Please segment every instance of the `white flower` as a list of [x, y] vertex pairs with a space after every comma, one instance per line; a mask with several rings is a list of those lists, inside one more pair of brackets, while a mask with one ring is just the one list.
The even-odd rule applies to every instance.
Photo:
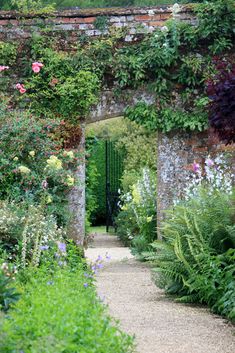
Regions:
[[29, 156], [34, 157], [35, 157], [35, 151], [30, 151], [29, 154]]
[[178, 3], [175, 3], [172, 8], [172, 10], [173, 16], [178, 14], [181, 10], [181, 9]]
[[74, 159], [74, 155], [73, 151], [64, 151], [63, 155], [66, 157], [71, 158], [69, 159]]
[[166, 34], [169, 30], [170, 29], [166, 26], [162, 26], [164, 27], [161, 27], [161, 31], [164, 32], [166, 32]]
[[154, 16], [155, 12], [155, 11], [150, 9], [148, 12], [149, 17], [150, 16]]
[[54, 169], [62, 169], [62, 161], [57, 158], [57, 157], [53, 155], [47, 160], [47, 164], [49, 168]]
[[32, 171], [30, 169], [24, 166], [19, 166], [19, 168], [18, 168], [21, 174], [28, 174]]

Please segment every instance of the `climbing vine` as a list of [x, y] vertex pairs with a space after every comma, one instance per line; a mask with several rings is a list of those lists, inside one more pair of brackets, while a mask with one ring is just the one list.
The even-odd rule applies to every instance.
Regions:
[[[127, 88], [138, 88], [143, 86], [156, 93], [156, 103], [148, 108], [141, 102], [133, 109], [128, 109], [126, 113], [127, 117], [140, 123], [153, 130], [170, 131], [177, 128], [195, 130], [203, 130], [208, 125], [207, 108], [209, 101], [206, 90], [207, 81], [217, 74], [217, 70], [213, 60], [215, 55], [225, 60], [233, 55], [234, 44], [234, 34], [233, 30], [235, 17], [234, 4], [232, 0], [216, 0], [212, 2], [192, 5], [197, 19], [196, 23], [187, 23], [175, 20], [168, 21], [166, 25], [130, 44], [124, 44], [125, 29], [117, 31], [108, 37], [104, 35], [97, 40], [88, 41], [81, 37], [80, 42], [70, 48], [69, 54], [63, 48], [63, 42], [52, 38], [50, 31], [45, 31], [44, 35], [39, 37], [33, 36], [18, 53], [16, 59], [14, 55], [15, 46], [11, 43], [4, 44], [4, 51], [0, 47], [1, 63], [12, 65], [14, 60], [16, 69], [24, 73], [20, 84], [24, 84], [25, 94], [14, 94], [21, 102], [22, 107], [30, 103], [31, 110], [40, 115], [51, 115], [66, 119], [73, 123], [80, 117], [85, 117], [88, 113], [91, 105], [95, 103], [101, 88], [114, 88], [117, 93]], [[43, 66], [39, 74], [31, 75], [31, 62], [40, 62]], [[5, 61], [9, 49], [12, 53], [10, 62]], [[10, 70], [6, 70], [2, 73], [7, 79], [10, 75]]]

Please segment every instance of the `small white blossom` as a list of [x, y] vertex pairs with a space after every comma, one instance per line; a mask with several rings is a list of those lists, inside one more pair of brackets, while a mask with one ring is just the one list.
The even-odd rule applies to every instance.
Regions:
[[177, 3], [175, 3], [172, 8], [172, 10], [173, 16], [178, 14], [181, 10], [180, 5]]

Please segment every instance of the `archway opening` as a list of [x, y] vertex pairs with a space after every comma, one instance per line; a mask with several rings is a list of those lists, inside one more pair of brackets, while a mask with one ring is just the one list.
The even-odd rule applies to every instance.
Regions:
[[134, 248], [141, 246], [141, 251], [152, 241], [156, 238], [156, 162], [157, 151], [156, 134], [147, 132], [144, 128], [126, 118], [118, 117], [90, 124], [86, 128], [86, 215], [88, 227], [88, 232], [116, 232], [125, 245], [130, 245]]

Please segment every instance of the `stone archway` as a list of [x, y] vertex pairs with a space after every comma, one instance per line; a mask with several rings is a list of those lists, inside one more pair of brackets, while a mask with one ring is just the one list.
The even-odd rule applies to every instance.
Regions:
[[[173, 131], [167, 134], [159, 133], [156, 143], [158, 144], [157, 169], [157, 225], [160, 230], [161, 223], [165, 216], [165, 211], [172, 205], [174, 200], [182, 196], [182, 192], [187, 181], [187, 178], [191, 172], [193, 161], [202, 162], [210, 154], [214, 154], [234, 149], [234, 146], [226, 146], [221, 144], [210, 136], [210, 131], [196, 132]], [[154, 95], [142, 90], [138, 91], [126, 91], [121, 95], [117, 96], [111, 91], [106, 91], [102, 93], [98, 104], [92, 108], [91, 112], [85, 121], [88, 123], [104, 120], [123, 115], [126, 107], [135, 105], [138, 101], [143, 101], [148, 104], [154, 103]], [[82, 244], [85, 232], [85, 157], [83, 157], [82, 162], [77, 172], [77, 176], [81, 179], [81, 184], [70, 193], [70, 208], [74, 216], [74, 221], [71, 226], [71, 235]], [[85, 125], [83, 125], [83, 137], [80, 145], [80, 149], [84, 156], [85, 146]]]

